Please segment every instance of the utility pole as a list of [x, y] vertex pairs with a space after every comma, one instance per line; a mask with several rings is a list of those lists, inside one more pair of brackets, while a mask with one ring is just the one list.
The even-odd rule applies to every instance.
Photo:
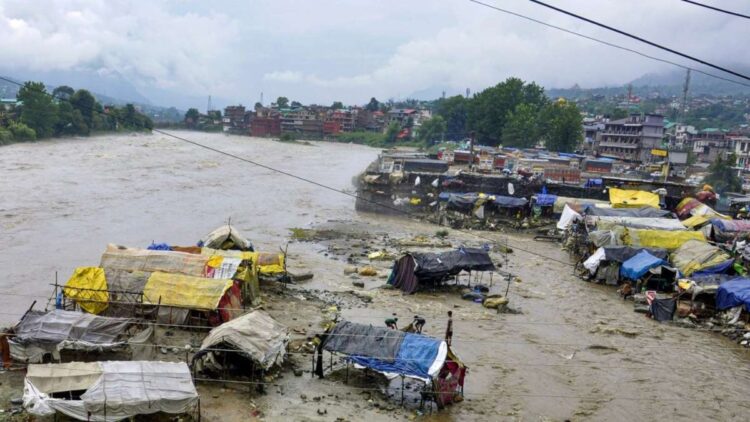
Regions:
[[470, 135], [470, 142], [469, 146], [470, 158], [470, 172], [473, 168], [474, 164], [474, 151], [475, 135], [475, 131], [471, 131], [469, 135]]
[[687, 112], [687, 100], [689, 89], [689, 85], [691, 77], [691, 70], [687, 68], [685, 80], [683, 87], [683, 95], [680, 107], [680, 116], [677, 120], [684, 120]]
[[208, 96], [207, 109], [206, 114], [208, 115], [209, 113], [212, 109], [212, 104], [211, 95]]
[[265, 104], [263, 103], [264, 99], [264, 95], [262, 91], [260, 94], [260, 101], [261, 105]]

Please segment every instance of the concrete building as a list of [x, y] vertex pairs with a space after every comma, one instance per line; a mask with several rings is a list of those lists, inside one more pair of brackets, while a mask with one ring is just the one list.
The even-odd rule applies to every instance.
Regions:
[[717, 128], [706, 128], [698, 132], [690, 138], [688, 142], [693, 153], [699, 161], [706, 163], [711, 163], [715, 161], [717, 157], [721, 156], [723, 157], [734, 150], [734, 144], [731, 139], [726, 136], [726, 132]]
[[750, 170], [750, 137], [746, 135], [730, 135], [729, 137], [731, 138], [734, 145], [734, 153], [737, 159], [736, 165], [741, 168], [745, 170]]
[[661, 147], [662, 140], [664, 133], [664, 116], [653, 114], [642, 115], [634, 114], [627, 118], [606, 122], [604, 130], [599, 133], [595, 148], [595, 153], [600, 156], [610, 157], [632, 162], [648, 162], [653, 161], [651, 154], [652, 149]]
[[222, 119], [223, 131], [226, 132], [247, 133], [247, 127], [245, 123], [245, 116], [246, 110], [244, 106], [240, 105], [236, 106], [227, 106], [224, 110], [224, 115]]
[[292, 133], [297, 134], [303, 137], [314, 138], [320, 138], [323, 134], [323, 121], [315, 111], [303, 107], [281, 110], [281, 133]]
[[279, 112], [273, 109], [267, 108], [260, 108], [256, 110], [255, 115], [252, 119], [250, 125], [250, 130], [251, 136], [259, 137], [280, 136], [281, 132], [281, 118]]

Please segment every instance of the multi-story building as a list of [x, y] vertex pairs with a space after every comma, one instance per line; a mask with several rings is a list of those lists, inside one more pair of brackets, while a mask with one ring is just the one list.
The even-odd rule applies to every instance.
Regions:
[[281, 134], [281, 117], [278, 111], [268, 108], [260, 108], [256, 110], [255, 114], [250, 123], [250, 130], [251, 136], [259, 137], [278, 136]]
[[247, 127], [245, 123], [245, 115], [246, 111], [245, 106], [239, 105], [237, 106], [227, 106], [224, 110], [224, 115], [222, 120], [223, 126], [223, 130], [226, 132], [238, 132], [247, 133]]
[[595, 153], [600, 156], [610, 157], [633, 162], [648, 162], [652, 161], [651, 149], [660, 148], [664, 131], [664, 116], [653, 114], [634, 114], [627, 118], [606, 122], [603, 131], [599, 133], [595, 148]]
[[315, 111], [307, 109], [303, 107], [281, 110], [281, 131], [284, 133], [294, 133], [302, 136], [316, 138], [322, 137], [323, 133], [323, 121]]
[[736, 165], [741, 168], [745, 170], [750, 170], [750, 137], [745, 134], [733, 134], [728, 136], [728, 137], [732, 139], [732, 143], [734, 144], [734, 153], [737, 159]]
[[[353, 132], [356, 128], [357, 117], [358, 113], [358, 109], [349, 109], [347, 110], [342, 109], [338, 110], [331, 110], [326, 118], [326, 123], [329, 123], [329, 127], [333, 128], [334, 126], [338, 128], [338, 132]], [[328, 122], [333, 122], [336, 124], [331, 124]]]
[[709, 163], [714, 162], [718, 156], [724, 156], [734, 149], [734, 144], [731, 139], [726, 136], [726, 132], [717, 128], [707, 128], [697, 132], [697, 134], [691, 136], [688, 142], [692, 151], [699, 161]]
[[383, 112], [379, 111], [359, 110], [357, 114], [356, 129], [375, 132], [381, 132], [385, 126], [385, 115]]

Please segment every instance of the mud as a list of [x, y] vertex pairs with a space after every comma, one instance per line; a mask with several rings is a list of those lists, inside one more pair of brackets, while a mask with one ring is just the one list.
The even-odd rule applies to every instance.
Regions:
[[[95, 265], [107, 242], [144, 246], [154, 240], [189, 245], [229, 217], [264, 251], [288, 246], [290, 272], [315, 274], [313, 279], [292, 285], [264, 284], [264, 309], [291, 328], [293, 344], [287, 365], [271, 380], [262, 394], [245, 384], [198, 382], [204, 421], [258, 420], [435, 420], [746, 420], [749, 406], [744, 395], [750, 385], [749, 354], [719, 334], [656, 323], [637, 313], [610, 288], [584, 283], [576, 277], [566, 254], [554, 243], [533, 241], [530, 236], [478, 231], [484, 238], [496, 239], [491, 256], [513, 275], [511, 283], [500, 273], [470, 281], [490, 285], [490, 294], [504, 294], [508, 287], [510, 305], [521, 313], [507, 314], [461, 299], [460, 286], [408, 295], [384, 287], [391, 261], [370, 261], [366, 254], [383, 250], [396, 255], [406, 250], [440, 251], [439, 244], [481, 246], [489, 241], [451, 229], [444, 240], [436, 237], [436, 226], [397, 218], [355, 213], [353, 199], [181, 144], [158, 135], [117, 136], [11, 145], [0, 149], [0, 226], [5, 246], [0, 260], [7, 275], [0, 281], [3, 325], [15, 322], [35, 298], [43, 309], [56, 271], [63, 282], [77, 265]], [[312, 377], [307, 343], [333, 304], [346, 319], [378, 325], [395, 313], [403, 326], [416, 314], [428, 319], [423, 333], [442, 338], [449, 309], [454, 313], [454, 349], [469, 367], [464, 401], [439, 413], [419, 415], [407, 387], [406, 406], [401, 408], [400, 387], [351, 369], [347, 384], [342, 362], [334, 361], [334, 374], [322, 380]], [[181, 135], [350, 191], [352, 177], [376, 157], [378, 150], [352, 145], [314, 143], [316, 147], [213, 134], [185, 133]], [[22, 395], [22, 376], [16, 372], [0, 374], [0, 409], [10, 409], [10, 398]], [[377, 276], [344, 275], [345, 268], [372, 265]], [[294, 239], [291, 228], [311, 229], [326, 236]], [[402, 244], [419, 236], [430, 242]], [[505, 255], [497, 245], [508, 246], [513, 252]], [[163, 359], [185, 358], [174, 352]], [[353, 281], [363, 282], [363, 288], [353, 286]], [[186, 338], [171, 336], [177, 344]]]

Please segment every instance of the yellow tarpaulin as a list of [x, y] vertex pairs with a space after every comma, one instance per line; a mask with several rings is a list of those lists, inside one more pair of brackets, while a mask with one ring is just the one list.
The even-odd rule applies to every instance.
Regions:
[[686, 227], [689, 228], [696, 228], [703, 225], [709, 221], [708, 219], [703, 216], [697, 215], [695, 215], [680, 222]]
[[659, 208], [659, 196], [656, 194], [644, 191], [628, 190], [613, 188], [609, 188], [609, 198], [613, 208], [635, 208], [649, 206], [656, 208]]
[[690, 240], [706, 241], [705, 237], [701, 231], [675, 231], [653, 230], [625, 229], [622, 236], [623, 243], [628, 246], [639, 247], [661, 248], [666, 249], [673, 250], [678, 248], [686, 242]]
[[672, 253], [670, 261], [686, 277], [697, 271], [724, 263], [732, 257], [728, 254], [718, 247], [709, 244], [709, 243], [692, 240], [686, 242]]
[[260, 274], [269, 275], [284, 273], [284, 262], [285, 256], [281, 253], [277, 254], [264, 252], [243, 252], [243, 259], [251, 259], [252, 261], [257, 267]]
[[153, 272], [149, 278], [144, 288], [144, 295], [143, 302], [147, 304], [170, 306], [193, 309], [216, 310], [222, 297], [233, 284], [233, 279], [215, 279], [189, 276], [171, 273]]
[[109, 299], [108, 288], [104, 269], [99, 267], [78, 267], [63, 288], [65, 296], [76, 301], [83, 310], [90, 313], [98, 314], [107, 309]]

